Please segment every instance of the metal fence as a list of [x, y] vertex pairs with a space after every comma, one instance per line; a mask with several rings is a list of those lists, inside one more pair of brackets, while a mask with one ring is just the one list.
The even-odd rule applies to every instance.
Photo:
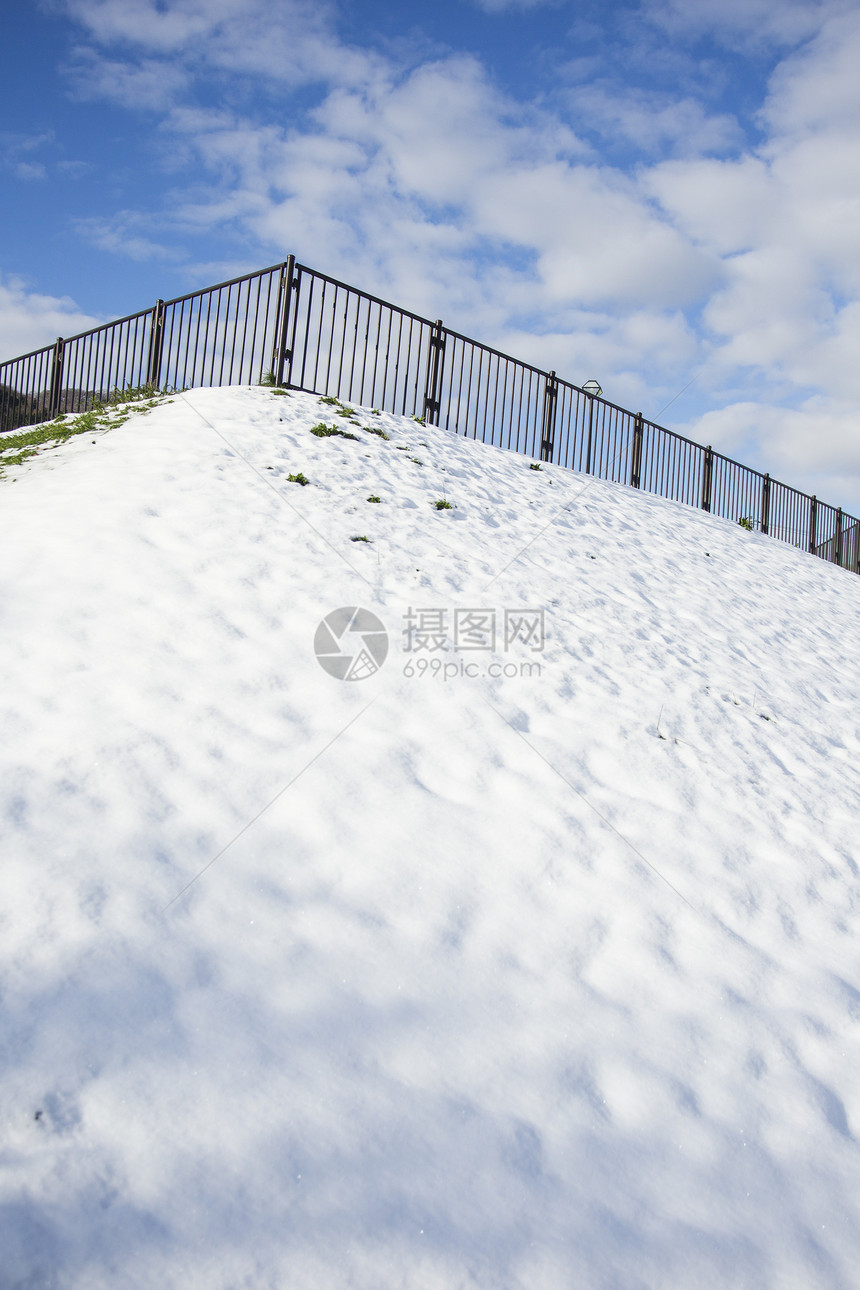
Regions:
[[255, 383], [263, 380], [423, 419], [457, 433], [693, 506], [755, 529], [860, 574], [860, 520], [616, 405], [548, 372], [521, 361], [300, 264], [292, 256], [282, 264], [170, 300], [0, 365], [0, 432], [90, 408], [116, 391], [148, 385], [163, 389]]

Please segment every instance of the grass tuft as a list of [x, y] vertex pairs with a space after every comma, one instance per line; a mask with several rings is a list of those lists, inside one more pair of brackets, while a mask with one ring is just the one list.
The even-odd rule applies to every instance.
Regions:
[[321, 423], [311, 428], [310, 433], [318, 437], [324, 438], [331, 437], [340, 437], [356, 441], [358, 440], [358, 436], [334, 426], [328, 426], [324, 423]]
[[165, 400], [166, 395], [154, 386], [146, 384], [122, 390], [115, 389], [103, 400], [93, 399], [91, 407], [76, 415], [65, 413], [46, 423], [0, 436], [0, 477], [7, 466], [16, 465], [37, 454], [41, 447], [65, 442], [72, 437], [115, 428], [124, 423], [133, 412], [144, 414]]

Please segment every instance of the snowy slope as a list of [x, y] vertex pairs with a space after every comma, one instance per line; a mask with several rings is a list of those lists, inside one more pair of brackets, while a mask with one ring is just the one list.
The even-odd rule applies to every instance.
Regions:
[[[2, 715], [0, 902], [0, 1286], [90, 1290], [275, 1290], [558, 1290], [806, 1290], [858, 1286], [860, 934], [857, 827], [860, 798], [860, 579], [725, 521], [414, 424], [364, 409], [354, 425], [311, 396], [232, 388], [191, 391], [105, 435], [73, 439], [0, 479]], [[373, 610], [389, 632], [388, 658], [372, 677], [335, 680], [313, 655], [319, 621], [342, 605]], [[453, 650], [452, 631], [470, 609], [496, 615], [495, 648]], [[504, 621], [535, 625], [542, 608], [546, 639], [504, 641]], [[321, 416], [358, 438], [311, 436]]]

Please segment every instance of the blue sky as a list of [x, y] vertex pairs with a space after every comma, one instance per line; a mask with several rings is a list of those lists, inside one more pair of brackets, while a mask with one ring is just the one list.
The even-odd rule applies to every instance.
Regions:
[[579, 381], [598, 378], [608, 397], [857, 511], [860, 505], [860, 5], [837, 0], [640, 0], [637, 4], [442, 0], [430, 5], [289, 0], [11, 0], [4, 10], [2, 166], [4, 222], [0, 261], [0, 348], [5, 358], [147, 304], [295, 254], [308, 263]]

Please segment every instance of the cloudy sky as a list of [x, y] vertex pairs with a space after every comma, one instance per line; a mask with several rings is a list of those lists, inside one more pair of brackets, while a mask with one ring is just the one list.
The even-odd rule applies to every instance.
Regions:
[[4, 216], [0, 261], [0, 352], [7, 358], [89, 324], [296, 254], [302, 261], [579, 381], [597, 377], [609, 398], [860, 512], [860, 2], [849, 0], [439, 0], [426, 6], [371, 0], [10, 0], [4, 9], [3, 108], [0, 137]]

